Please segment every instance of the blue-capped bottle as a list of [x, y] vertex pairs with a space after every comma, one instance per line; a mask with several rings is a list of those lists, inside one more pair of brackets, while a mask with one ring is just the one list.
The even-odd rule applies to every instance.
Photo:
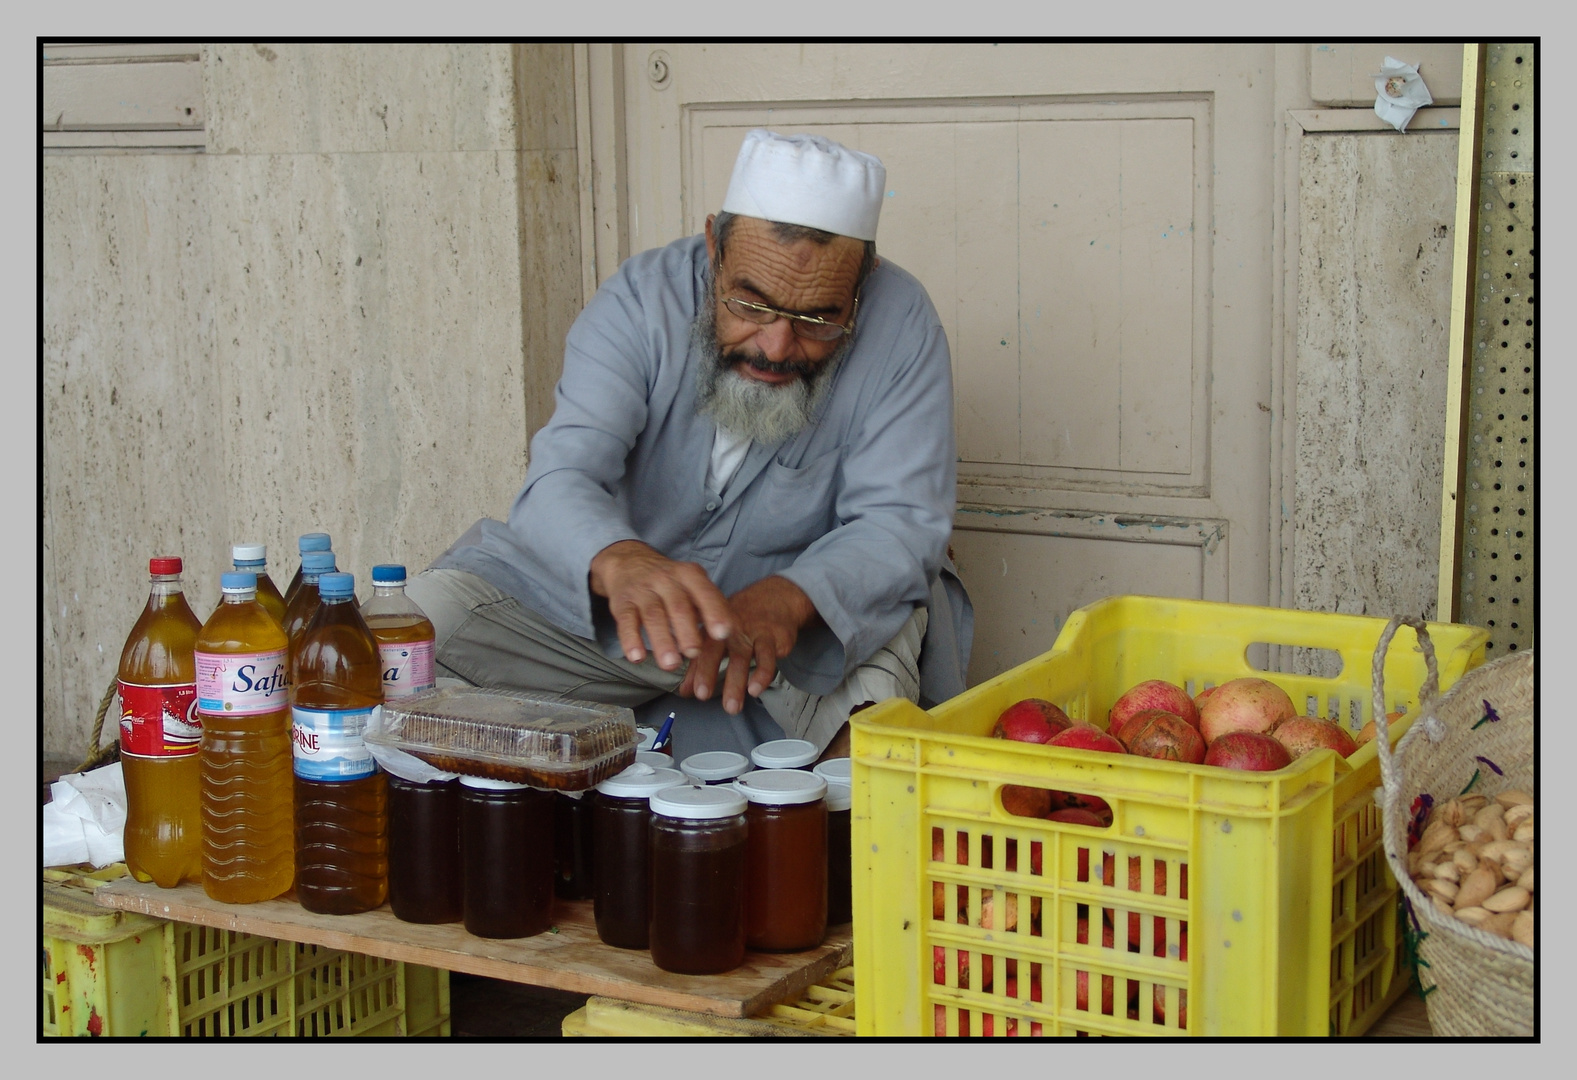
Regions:
[[398, 564], [380, 564], [372, 568], [373, 596], [361, 608], [362, 615], [378, 642], [382, 659], [382, 677], [386, 701], [409, 696], [434, 688], [435, 628], [421, 608], [405, 594], [406, 568]]
[[309, 911], [324, 914], [354, 914], [381, 906], [388, 896], [387, 782], [364, 743], [365, 730], [384, 701], [378, 645], [355, 604], [353, 575], [337, 572], [320, 575], [317, 585], [321, 601], [293, 649], [290, 690], [295, 788], [295, 855], [297, 900]]
[[292, 652], [319, 605], [319, 580], [323, 574], [335, 572], [337, 568], [334, 553], [330, 551], [316, 551], [303, 554], [302, 580], [293, 597], [288, 601], [282, 625]]
[[311, 532], [300, 535], [298, 542], [298, 549], [301, 559], [294, 575], [288, 584], [284, 594], [285, 605], [287, 609], [301, 586], [305, 572], [305, 557], [308, 553], [332, 551], [331, 536], [325, 532]]

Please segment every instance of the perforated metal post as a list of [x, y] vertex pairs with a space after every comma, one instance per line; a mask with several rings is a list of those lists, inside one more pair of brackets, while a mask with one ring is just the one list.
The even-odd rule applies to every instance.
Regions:
[[[1443, 534], [1440, 610], [1456, 621], [1490, 628], [1487, 660], [1532, 645], [1536, 598], [1534, 552], [1535, 518], [1536, 284], [1535, 47], [1530, 44], [1491, 43], [1467, 48], [1483, 50], [1476, 124], [1476, 168], [1462, 170], [1458, 183], [1472, 193], [1471, 241], [1467, 275], [1460, 279], [1467, 319], [1461, 335], [1460, 436], [1448, 440], [1446, 470], [1448, 492], [1456, 479], [1456, 528]], [[1475, 134], [1464, 124], [1463, 139]]]

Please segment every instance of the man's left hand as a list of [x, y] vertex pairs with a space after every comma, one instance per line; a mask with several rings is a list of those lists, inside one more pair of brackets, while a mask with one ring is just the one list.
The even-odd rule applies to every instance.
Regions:
[[722, 678], [722, 700], [725, 711], [734, 716], [743, 710], [745, 693], [758, 698], [775, 677], [777, 662], [794, 647], [799, 631], [819, 616], [812, 602], [798, 586], [784, 577], [769, 576], [733, 594], [727, 601], [735, 616], [736, 632], [725, 642], [704, 640], [700, 655], [691, 661], [678, 693], [707, 701], [718, 687], [720, 666], [725, 654], [729, 660]]

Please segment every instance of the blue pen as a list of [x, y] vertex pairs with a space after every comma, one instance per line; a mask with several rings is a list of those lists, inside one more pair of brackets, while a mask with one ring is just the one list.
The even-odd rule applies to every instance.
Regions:
[[664, 722], [655, 738], [651, 749], [655, 751], [661, 749], [664, 745], [668, 737], [675, 719], [675, 713], [671, 711]]

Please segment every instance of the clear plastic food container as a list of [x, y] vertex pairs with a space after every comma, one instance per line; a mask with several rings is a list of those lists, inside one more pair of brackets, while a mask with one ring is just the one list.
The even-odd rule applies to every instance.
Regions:
[[367, 742], [404, 751], [448, 772], [566, 791], [586, 790], [633, 764], [639, 738], [630, 708], [478, 687], [443, 687], [383, 704], [381, 724], [365, 733]]

